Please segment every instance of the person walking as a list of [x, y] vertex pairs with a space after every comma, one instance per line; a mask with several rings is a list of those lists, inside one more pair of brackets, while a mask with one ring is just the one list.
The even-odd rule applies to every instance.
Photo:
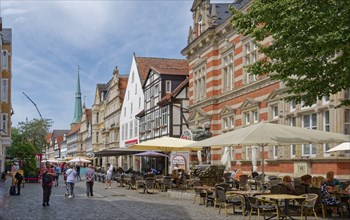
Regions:
[[105, 189], [107, 189], [108, 185], [110, 190], [111, 188], [111, 184], [113, 169], [113, 165], [112, 165], [109, 163], [107, 163], [107, 172], [105, 184]]
[[73, 169], [73, 165], [70, 165], [68, 170], [66, 172], [67, 179], [66, 181], [68, 189], [68, 194], [69, 194], [68, 198], [73, 198], [74, 194], [74, 187], [76, 180], [77, 172]]
[[41, 176], [42, 178], [43, 197], [43, 201], [42, 206], [44, 207], [49, 206], [50, 197], [53, 184], [53, 179], [56, 175], [56, 174], [53, 168], [51, 168], [49, 163], [46, 163], [46, 167], [43, 168]]
[[81, 167], [80, 166], [78, 163], [76, 166], [76, 176], [77, 180], [81, 181], [80, 172]]
[[56, 165], [55, 168], [56, 177], [55, 178], [55, 186], [58, 186], [59, 176], [61, 172], [61, 169], [59, 165]]
[[94, 178], [95, 173], [94, 169], [93, 169], [91, 164], [89, 164], [87, 169], [86, 170], [85, 177], [86, 175], [86, 188], [87, 186], [86, 192], [88, 197], [91, 196], [93, 196], [93, 192]]

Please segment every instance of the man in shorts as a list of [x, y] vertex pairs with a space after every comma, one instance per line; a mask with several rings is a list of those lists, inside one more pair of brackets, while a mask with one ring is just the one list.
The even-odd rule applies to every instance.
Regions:
[[113, 169], [113, 164], [112, 166], [109, 162], [107, 165], [107, 173], [105, 183], [105, 188], [106, 190], [108, 186], [110, 190], [111, 188], [111, 184]]

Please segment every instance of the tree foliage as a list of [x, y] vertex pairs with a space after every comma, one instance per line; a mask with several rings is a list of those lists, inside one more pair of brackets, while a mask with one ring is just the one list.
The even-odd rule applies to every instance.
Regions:
[[11, 134], [12, 138], [12, 143], [10, 147], [6, 151], [8, 156], [15, 158], [19, 160], [23, 161], [23, 167], [25, 171], [34, 171], [36, 168], [36, 162], [35, 158], [37, 154], [42, 152], [42, 148], [45, 143], [45, 138], [51, 126], [51, 120], [35, 119], [31, 121], [21, 122], [18, 124], [18, 128], [12, 128]]
[[[340, 0], [277, 0], [254, 0], [247, 13], [243, 13], [233, 8], [230, 9], [233, 15], [231, 21], [234, 28], [240, 33], [244, 35], [248, 35], [255, 39], [261, 52], [265, 54], [266, 58], [248, 66], [248, 71], [260, 75], [269, 74], [273, 80], [280, 80], [284, 82], [287, 87], [290, 96], [287, 100], [294, 100], [299, 103], [303, 100], [306, 105], [310, 105], [324, 96], [328, 96], [350, 87], [350, 1]], [[268, 37], [272, 37], [272, 44], [264, 45], [260, 43]], [[350, 105], [350, 100], [343, 100], [341, 105]]]

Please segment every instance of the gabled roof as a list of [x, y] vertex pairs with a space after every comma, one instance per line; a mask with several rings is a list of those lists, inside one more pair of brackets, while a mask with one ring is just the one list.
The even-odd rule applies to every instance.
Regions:
[[[216, 3], [210, 4], [209, 15], [210, 18], [212, 15], [211, 13], [213, 12], [212, 7], [215, 6], [216, 15], [217, 19], [216, 23], [219, 25], [223, 23], [232, 16], [229, 10], [229, 7], [232, 6], [238, 10], [240, 9], [251, 1], [252, 0], [233, 0], [232, 3]], [[191, 10], [193, 13], [203, 0], [195, 0], [193, 4], [192, 5]]]
[[166, 103], [171, 102], [172, 97], [173, 98], [177, 98], [175, 97], [182, 91], [183, 87], [184, 89], [187, 85], [188, 87], [189, 79], [187, 78], [170, 94], [168, 94], [163, 97], [161, 101], [160, 101], [157, 103], [161, 106], [164, 106]]
[[68, 136], [69, 136], [76, 133], [80, 130], [81, 124], [79, 123], [73, 127], [69, 132], [67, 135]]
[[144, 57], [135, 57], [136, 60], [139, 76], [140, 74], [141, 84], [143, 84], [147, 77], [150, 69], [152, 67], [156, 69], [167, 69], [171, 68], [176, 69], [183, 69], [184, 64], [185, 66], [186, 64], [188, 69], [188, 64], [187, 60], [183, 59], [172, 59], [164, 58]]
[[122, 102], [125, 96], [126, 88], [127, 88], [128, 80], [129, 77], [125, 75], [121, 76], [119, 76], [119, 86], [120, 96], [121, 102]]
[[68, 130], [53, 130], [52, 134], [52, 138], [55, 138], [59, 136], [64, 136], [64, 134], [66, 134], [71, 130], [66, 129]]
[[92, 117], [92, 110], [90, 109], [85, 109], [85, 113], [86, 115], [87, 121], [91, 121]]

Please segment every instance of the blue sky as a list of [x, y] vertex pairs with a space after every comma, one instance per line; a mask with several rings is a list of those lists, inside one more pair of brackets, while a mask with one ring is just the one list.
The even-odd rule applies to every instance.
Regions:
[[[43, 117], [54, 120], [53, 129], [68, 129], [73, 118], [76, 85], [77, 81], [77, 65], [81, 68], [80, 73], [82, 98], [85, 102], [87, 108], [91, 108], [94, 99], [96, 84], [108, 82], [111, 78], [114, 67], [118, 66], [120, 74], [129, 74], [133, 51], [138, 56], [162, 57], [167, 58], [184, 58], [180, 52], [187, 44], [188, 27], [192, 24], [192, 14], [190, 10], [193, 0], [168, 1], [164, 0], [153, 1], [131, 0], [127, 1], [115, 0], [104, 1], [98, 0], [64, 0], [38, 0], [34, 1], [24, 0], [2, 0], [1, 5], [1, 15], [4, 28], [12, 28], [12, 104], [15, 113], [12, 117], [12, 126], [16, 127], [20, 122], [40, 117], [34, 105], [23, 95], [23, 91], [36, 103]], [[211, 1], [215, 2], [229, 2], [227, 1]]]

